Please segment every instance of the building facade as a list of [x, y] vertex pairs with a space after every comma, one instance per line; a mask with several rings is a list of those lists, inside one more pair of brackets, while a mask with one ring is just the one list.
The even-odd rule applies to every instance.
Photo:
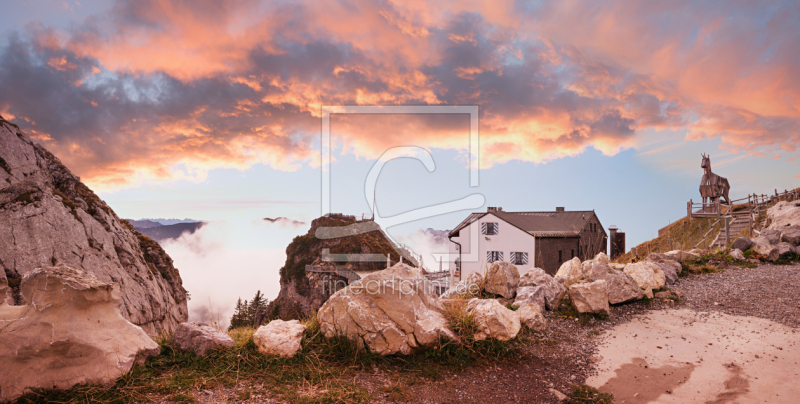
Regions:
[[454, 283], [464, 278], [471, 272], [485, 273], [494, 261], [504, 261], [513, 263], [522, 274], [535, 267], [543, 268], [547, 273], [554, 274], [562, 263], [577, 256], [584, 260], [606, 250], [607, 236], [594, 211], [565, 211], [562, 207], [553, 212], [506, 212], [499, 208], [489, 207], [486, 213], [474, 213], [469, 216], [449, 233], [450, 245], [450, 266]]

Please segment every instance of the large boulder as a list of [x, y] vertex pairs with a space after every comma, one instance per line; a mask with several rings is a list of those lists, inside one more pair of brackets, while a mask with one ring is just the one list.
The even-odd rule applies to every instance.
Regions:
[[51, 153], [33, 141], [19, 129], [4, 121], [0, 122], [0, 227], [0, 266], [14, 282], [13, 293], [17, 306], [28, 303], [19, 292], [18, 283], [25, 274], [37, 268], [64, 265], [94, 274], [101, 282], [117, 284], [123, 298], [121, 314], [124, 318], [141, 327], [152, 337], [162, 332], [171, 333], [180, 323], [188, 320], [187, 296], [179, 273], [172, 260], [156, 242], [138, 232], [129, 222], [118, 217], [114, 211]]
[[781, 237], [781, 230], [762, 230], [759, 236], [766, 239], [771, 245], [776, 245], [780, 243]]
[[441, 299], [466, 298], [479, 296], [483, 288], [484, 282], [484, 277], [477, 272], [470, 272], [465, 279], [457, 283], [440, 296]]
[[678, 262], [683, 262], [687, 260], [691, 260], [696, 259], [701, 257], [700, 252], [695, 250], [689, 251], [675, 250], [664, 253], [668, 258]]
[[800, 246], [800, 225], [792, 225], [794, 226], [789, 226], [781, 230], [781, 241], [791, 244], [793, 246]]
[[747, 237], [738, 237], [731, 245], [732, 250], [733, 249], [737, 249], [741, 251], [746, 251], [750, 249], [753, 243], [751, 239]]
[[779, 257], [790, 252], [795, 252], [794, 248], [795, 247], [790, 244], [785, 242], [781, 242], [776, 246], [777, 252], [777, 253]]
[[416, 350], [434, 346], [443, 337], [454, 340], [458, 338], [449, 330], [447, 321], [442, 314], [444, 307], [435, 294], [431, 282], [424, 278], [420, 270], [404, 264], [396, 264], [390, 268], [370, 274], [335, 293], [320, 309], [317, 317], [320, 323], [321, 332], [328, 338], [338, 335], [343, 335], [365, 345], [373, 352], [384, 355], [397, 354], [409, 354]]
[[474, 336], [475, 341], [480, 341], [489, 338], [505, 341], [515, 338], [521, 327], [520, 319], [517, 313], [507, 308], [494, 299], [476, 299], [469, 300], [467, 307], [467, 312], [473, 315], [473, 320], [477, 326], [477, 330]]
[[589, 279], [592, 281], [604, 280], [607, 284], [608, 303], [613, 304], [617, 304], [629, 301], [642, 299], [643, 293], [637, 282], [628, 274], [622, 271], [614, 269], [605, 264], [594, 264], [591, 270]]
[[518, 269], [511, 263], [503, 261], [493, 262], [486, 274], [486, 281], [484, 286], [484, 290], [489, 293], [493, 293], [508, 298], [512, 298], [516, 292], [520, 277]]
[[737, 249], [733, 249], [729, 252], [729, 256], [730, 256], [734, 259], [739, 261], [743, 261], [746, 259], [744, 255], [741, 250]]
[[769, 242], [768, 238], [760, 236], [752, 240], [753, 241], [752, 250], [765, 259], [769, 261], [777, 261], [780, 255], [777, 247]]
[[609, 315], [610, 312], [607, 289], [607, 284], [605, 280], [599, 280], [589, 283], [583, 283], [571, 285], [568, 291], [569, 296], [575, 307], [579, 313], [592, 313]]
[[278, 319], [260, 327], [253, 335], [253, 340], [260, 353], [267, 355], [276, 355], [284, 357], [293, 357], [300, 350], [302, 338], [306, 329], [306, 325], [300, 324], [298, 320], [285, 321]]
[[101, 281], [94, 274], [66, 266], [36, 268], [26, 273], [21, 280], [20, 293], [30, 305], [18, 306], [0, 304], [0, 403], [20, 396], [26, 388], [45, 388], [66, 389], [78, 384], [108, 384], [127, 373], [134, 365], [160, 353], [160, 347], [142, 329], [122, 317], [121, 308], [120, 287], [115, 283]]
[[636, 263], [630, 264], [625, 267], [624, 272], [630, 275], [634, 279], [641, 289], [658, 289], [664, 286], [667, 279], [659, 266], [652, 262], [646, 261]]
[[589, 279], [589, 274], [593, 265], [597, 264], [601, 264], [608, 265], [610, 260], [608, 256], [604, 252], [599, 253], [592, 259], [582, 262], [581, 266], [582, 278], [585, 280]]
[[566, 290], [564, 286], [540, 268], [532, 268], [520, 277], [519, 288], [529, 286], [542, 286], [545, 299], [546, 308], [550, 310], [556, 310], [565, 294]]
[[216, 329], [205, 323], [199, 322], [186, 322], [179, 325], [176, 329], [173, 338], [176, 345], [180, 349], [193, 352], [199, 356], [204, 356], [207, 350], [216, 348], [229, 347], [233, 346], [234, 342], [232, 338], [227, 334]]
[[678, 275], [682, 270], [682, 265], [678, 262], [672, 259], [673, 256], [671, 256], [664, 254], [650, 254], [646, 260], [652, 262], [660, 267], [665, 276], [666, 282], [668, 284], [674, 284], [678, 279]]
[[581, 282], [583, 279], [583, 275], [582, 264], [579, 258], [577, 257], [563, 263], [553, 278], [560, 278], [564, 280], [564, 286], [568, 288], [572, 284]]
[[517, 288], [517, 293], [515, 301], [512, 303], [521, 307], [523, 304], [532, 304], [536, 306], [540, 312], [544, 312], [546, 307], [545, 290], [544, 286], [526, 286]]
[[546, 320], [542, 313], [536, 305], [525, 303], [518, 308], [516, 312], [519, 318], [521, 324], [532, 330], [540, 332], [546, 330], [547, 326]]
[[767, 229], [776, 230], [782, 230], [789, 226], [793, 226], [800, 225], [800, 202], [796, 201], [791, 202], [781, 201], [767, 210], [765, 221]]

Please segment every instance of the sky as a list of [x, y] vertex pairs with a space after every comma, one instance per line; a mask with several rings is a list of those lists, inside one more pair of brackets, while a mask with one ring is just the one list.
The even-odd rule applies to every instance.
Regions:
[[[390, 227], [391, 236], [427, 252], [442, 242], [425, 229], [450, 230], [470, 212], [501, 205], [505, 210], [595, 209], [604, 227], [615, 225], [627, 233], [628, 247], [657, 236], [657, 229], [685, 215], [686, 201], [699, 199], [700, 153], [710, 154], [714, 171], [730, 180], [732, 198], [800, 186], [800, 98], [800, 3], [793, 1], [364, 1], [90, 1], [8, 0], [0, 30], [0, 115], [13, 121], [62, 160], [124, 218], [190, 218], [218, 223], [190, 239], [168, 248], [192, 290], [207, 287], [206, 279], [186, 274], [210, 273], [229, 262], [240, 268], [254, 261], [266, 277], [248, 283], [241, 296], [252, 295], [257, 287], [278, 294], [273, 285], [287, 243], [321, 213], [322, 169], [330, 169], [332, 211], [369, 216], [373, 199], [382, 218], [479, 194], [483, 205]], [[331, 114], [332, 165], [321, 166], [322, 106], [410, 106], [478, 106], [479, 185], [470, 187], [470, 117], [464, 114]], [[383, 166], [373, 197], [365, 194], [366, 175], [384, 152], [398, 146], [418, 147], [433, 158], [433, 172], [415, 158], [396, 159]], [[261, 224], [264, 217], [287, 217], [305, 225]]]

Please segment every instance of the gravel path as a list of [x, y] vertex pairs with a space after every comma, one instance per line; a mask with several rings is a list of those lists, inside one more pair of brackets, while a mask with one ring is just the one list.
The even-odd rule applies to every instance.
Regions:
[[753, 269], [731, 267], [719, 273], [696, 275], [680, 279], [672, 288], [684, 293], [683, 306], [698, 311], [718, 311], [733, 315], [760, 317], [774, 321], [793, 328], [800, 328], [800, 263], [791, 265], [762, 265]]

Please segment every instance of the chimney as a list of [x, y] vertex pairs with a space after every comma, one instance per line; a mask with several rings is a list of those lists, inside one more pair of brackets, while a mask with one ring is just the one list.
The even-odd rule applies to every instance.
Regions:
[[565, 210], [565, 208], [563, 207], [556, 207], [556, 212], [564, 212]]
[[487, 207], [487, 212], [502, 212], [503, 210], [503, 208], [501, 207]]

